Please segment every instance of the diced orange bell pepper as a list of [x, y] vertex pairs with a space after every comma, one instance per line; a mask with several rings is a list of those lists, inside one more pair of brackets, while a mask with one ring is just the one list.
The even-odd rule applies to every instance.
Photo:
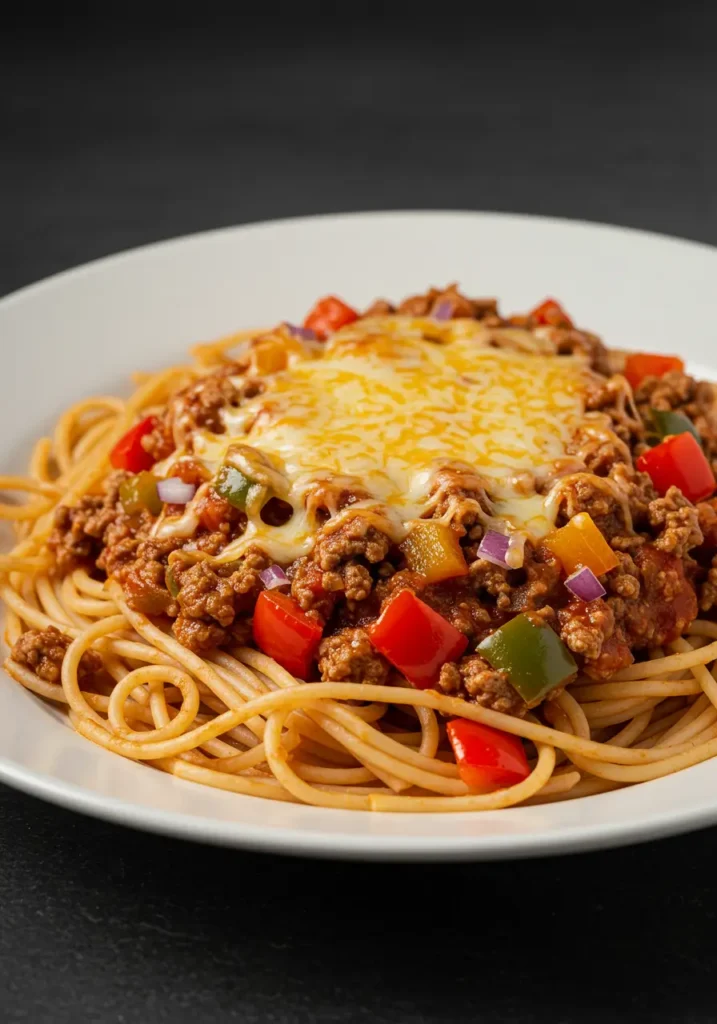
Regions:
[[634, 391], [645, 378], [650, 376], [661, 377], [671, 371], [684, 371], [684, 363], [682, 359], [676, 356], [667, 356], [656, 354], [633, 352], [628, 355], [625, 363], [624, 374]]
[[438, 521], [426, 520], [418, 520], [412, 526], [408, 535], [400, 547], [410, 569], [424, 576], [430, 584], [447, 579], [467, 575], [468, 569], [456, 532], [447, 525]]
[[603, 575], [616, 567], [619, 563], [619, 559], [588, 513], [582, 512], [573, 517], [567, 525], [553, 532], [545, 539], [544, 544], [561, 562], [565, 571], [569, 575], [579, 568], [585, 566], [591, 569], [596, 576]]

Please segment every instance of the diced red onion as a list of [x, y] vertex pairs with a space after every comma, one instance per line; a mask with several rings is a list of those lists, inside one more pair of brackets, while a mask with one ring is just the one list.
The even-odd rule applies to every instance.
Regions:
[[259, 573], [260, 578], [267, 589], [272, 589], [289, 584], [289, 580], [281, 567], [275, 564]]
[[506, 559], [509, 546], [509, 537], [496, 531], [488, 530], [484, 533], [478, 548], [478, 556], [496, 565], [503, 567], [508, 567]]
[[311, 329], [300, 326], [294, 325], [288, 322], [284, 322], [284, 325], [290, 334], [295, 338], [306, 341], [313, 341], [317, 340], [315, 332]]
[[606, 591], [593, 571], [588, 567], [584, 567], [571, 574], [565, 581], [565, 586], [569, 591], [583, 601], [588, 602], [604, 596]]
[[451, 299], [445, 299], [435, 304], [431, 312], [431, 317], [436, 320], [445, 321], [452, 319], [454, 305]]
[[193, 498], [196, 491], [196, 485], [187, 483], [178, 477], [171, 477], [157, 482], [157, 490], [160, 500], [165, 503], [170, 504], [185, 505]]

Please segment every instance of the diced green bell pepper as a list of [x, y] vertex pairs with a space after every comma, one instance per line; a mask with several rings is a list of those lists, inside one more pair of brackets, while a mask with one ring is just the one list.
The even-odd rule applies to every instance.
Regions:
[[526, 614], [519, 614], [479, 644], [475, 650], [495, 669], [507, 672], [512, 685], [529, 707], [539, 703], [549, 691], [567, 680], [577, 672], [577, 666], [570, 652], [557, 634], [546, 624], [533, 622]]
[[670, 436], [688, 432], [692, 434], [697, 441], [701, 443], [701, 438], [692, 421], [684, 414], [670, 410], [660, 410], [652, 408], [650, 413], [657, 433], [661, 439]]
[[176, 599], [179, 593], [180, 588], [176, 578], [172, 567], [168, 566], [165, 573], [165, 583], [171, 596]]
[[219, 471], [214, 486], [218, 494], [239, 510], [245, 511], [256, 491], [261, 489], [261, 485], [258, 484], [235, 467], [226, 463]]
[[158, 495], [156, 479], [152, 473], [147, 471], [143, 471], [121, 482], [119, 489], [119, 495], [124, 511], [130, 515], [135, 515], [146, 509], [154, 515], [159, 515], [162, 510], [162, 502]]

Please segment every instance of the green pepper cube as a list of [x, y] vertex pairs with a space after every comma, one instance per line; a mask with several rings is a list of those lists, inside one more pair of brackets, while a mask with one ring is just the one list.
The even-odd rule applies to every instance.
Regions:
[[670, 410], [660, 410], [653, 408], [649, 411], [656, 430], [661, 440], [666, 437], [688, 432], [692, 434], [697, 441], [701, 443], [701, 438], [692, 421], [684, 414]]
[[218, 494], [239, 510], [245, 511], [256, 489], [259, 485], [235, 467], [226, 463], [219, 471], [215, 483], [215, 489]]
[[479, 644], [475, 650], [495, 669], [504, 671], [508, 674], [510, 682], [529, 707], [539, 703], [549, 691], [567, 680], [577, 672], [577, 666], [570, 652], [557, 634], [547, 624], [534, 622], [526, 614], [519, 614]]
[[143, 471], [124, 480], [119, 487], [119, 497], [124, 510], [129, 515], [135, 515], [147, 509], [152, 515], [159, 515], [162, 510], [162, 503], [157, 490], [157, 482], [153, 474], [147, 471]]
[[165, 573], [165, 583], [171, 596], [176, 599], [180, 589], [172, 567], [168, 566]]

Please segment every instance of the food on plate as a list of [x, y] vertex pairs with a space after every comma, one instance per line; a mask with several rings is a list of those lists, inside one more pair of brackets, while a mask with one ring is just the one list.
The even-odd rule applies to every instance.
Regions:
[[334, 295], [318, 301], [300, 326], [285, 322], [194, 347], [191, 361], [155, 374], [139, 374], [131, 398], [85, 398], [61, 416], [52, 436], [37, 440], [26, 477], [0, 477], [1, 488], [29, 496], [0, 506], [18, 534], [14, 548], [0, 558], [0, 593], [7, 611], [8, 673], [32, 692], [66, 706], [76, 731], [103, 747], [179, 777], [248, 795], [348, 809], [399, 811], [481, 810], [588, 795], [671, 773], [717, 754], [717, 682], [708, 668], [717, 658], [717, 389], [690, 378], [679, 356], [609, 350], [551, 298], [524, 315], [503, 316], [493, 299], [468, 299], [453, 285], [392, 304], [381, 299], [362, 313]]

